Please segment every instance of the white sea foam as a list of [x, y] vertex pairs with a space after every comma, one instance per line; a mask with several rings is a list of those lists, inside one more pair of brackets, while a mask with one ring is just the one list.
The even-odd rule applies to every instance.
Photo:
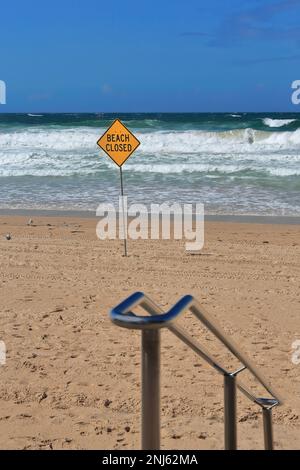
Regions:
[[178, 164], [134, 164], [124, 167], [125, 171], [143, 173], [173, 174], [192, 173], [190, 174], [201, 173], [211, 177], [220, 175], [241, 174], [245, 174], [251, 172], [280, 176], [295, 176], [300, 175], [300, 168], [294, 168], [270, 167], [266, 167], [253, 163], [235, 164], [217, 164], [211, 161], [211, 164]]
[[[294, 131], [274, 132], [261, 131], [250, 129], [243, 129], [218, 132], [193, 130], [185, 131], [163, 131], [136, 133], [141, 142], [140, 153], [155, 154], [197, 154], [204, 151], [215, 153], [237, 152], [244, 153], [267, 149], [275, 151], [282, 149], [300, 149], [300, 128]], [[84, 150], [89, 151], [97, 149], [96, 143], [104, 129], [78, 128], [58, 129], [54, 127], [45, 129], [41, 128], [30, 128], [26, 130], [5, 132], [0, 133], [0, 148], [2, 153], [9, 149], [32, 150], [36, 149], [71, 152]]]
[[[138, 173], [142, 172], [168, 174], [192, 173], [196, 172], [209, 175], [230, 174], [253, 171], [278, 176], [286, 176], [299, 175], [300, 161], [300, 129], [293, 131], [268, 132], [246, 129], [221, 132], [191, 131], [163, 131], [136, 133], [142, 144], [135, 155], [128, 160], [123, 169]], [[0, 133], [0, 176], [19, 176], [23, 175], [48, 176], [90, 175], [115, 168], [114, 164], [98, 147], [96, 143], [104, 129], [87, 128], [51, 128], [35, 127]]]
[[202, 152], [206, 152], [214, 154], [225, 153], [240, 153], [245, 154], [262, 152], [260, 151], [268, 150], [274, 153], [279, 150], [300, 149], [300, 129], [293, 132], [275, 132], [273, 133], [249, 129], [243, 130], [234, 130], [222, 132], [189, 131], [183, 132], [160, 132], [144, 134], [141, 139], [142, 143], [140, 150], [141, 153], [166, 154], [178, 154], [182, 155], [187, 154], [198, 154]]
[[285, 168], [269, 168], [268, 171], [271, 175], [276, 176], [282, 177], [293, 176], [299, 176], [300, 174], [300, 169], [298, 165], [298, 168], [289, 168], [291, 169]]
[[54, 128], [35, 128], [24, 129], [11, 132], [6, 132], [0, 133], [0, 149], [9, 148], [15, 149], [17, 148], [24, 147], [32, 149], [50, 149], [62, 151], [71, 151], [75, 149], [83, 149], [91, 148], [96, 145], [96, 143], [103, 130], [97, 131], [97, 129], [83, 128], [78, 129], [74, 128], [64, 128], [60, 129]]
[[264, 118], [263, 121], [264, 124], [269, 127], [274, 128], [279, 128], [290, 124], [297, 121], [296, 119], [278, 119]]

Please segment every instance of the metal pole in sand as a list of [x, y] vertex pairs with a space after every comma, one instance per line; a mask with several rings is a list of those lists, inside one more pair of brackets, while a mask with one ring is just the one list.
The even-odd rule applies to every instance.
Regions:
[[147, 329], [142, 331], [142, 450], [160, 450], [160, 331], [158, 330]]
[[263, 416], [264, 436], [265, 450], [273, 450], [273, 436], [272, 415], [272, 408], [263, 408]]
[[236, 378], [234, 374], [226, 374], [224, 377], [224, 404], [225, 438], [225, 450], [237, 450], [237, 416], [236, 393]]
[[126, 257], [128, 256], [127, 245], [127, 228], [126, 230], [127, 225], [125, 220], [125, 216], [124, 197], [124, 190], [123, 179], [122, 166], [120, 166], [120, 176], [121, 188], [122, 206], [123, 227], [124, 243], [124, 256]]

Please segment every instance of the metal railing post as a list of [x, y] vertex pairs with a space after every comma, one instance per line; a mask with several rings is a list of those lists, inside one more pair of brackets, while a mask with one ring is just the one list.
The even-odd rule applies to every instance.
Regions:
[[263, 408], [263, 418], [264, 438], [264, 442], [265, 450], [273, 450], [273, 434], [272, 413], [272, 408]]
[[[269, 385], [261, 373], [235, 343], [209, 315], [193, 297], [189, 295], [185, 296], [166, 313], [142, 292], [136, 292], [122, 302], [111, 311], [110, 316], [113, 323], [121, 327], [134, 330], [141, 330], [142, 344], [142, 450], [160, 450], [160, 330], [165, 327], [172, 332], [224, 377], [224, 424], [225, 450], [237, 450], [237, 387], [249, 399], [263, 409], [264, 441], [266, 450], [273, 450], [272, 408], [282, 405], [283, 401], [279, 394]], [[200, 321], [241, 363], [241, 367], [233, 373], [229, 371], [207, 350], [182, 328], [175, 324], [175, 320], [186, 311], [191, 311]], [[255, 396], [252, 391], [239, 380], [237, 382], [237, 376], [246, 369], [251, 373], [270, 395], [268, 398]], [[142, 307], [150, 316], [136, 315], [133, 311], [136, 307]]]
[[225, 450], [237, 450], [237, 404], [236, 399], [237, 391], [236, 380], [236, 376], [231, 374], [225, 374], [224, 377], [224, 422], [225, 444]]
[[147, 329], [142, 331], [142, 450], [160, 450], [160, 330], [155, 330]]

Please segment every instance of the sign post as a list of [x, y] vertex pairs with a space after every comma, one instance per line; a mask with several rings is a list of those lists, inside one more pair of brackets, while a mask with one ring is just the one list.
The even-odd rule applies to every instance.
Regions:
[[128, 257], [127, 242], [127, 234], [125, 217], [124, 196], [124, 190], [122, 166], [140, 145], [139, 141], [118, 118], [117, 118], [109, 128], [97, 142], [98, 146], [109, 156], [120, 169], [121, 194], [122, 198], [123, 225], [124, 245], [124, 249], [125, 257]]
[[124, 254], [126, 258], [128, 256], [127, 245], [127, 238], [126, 227], [125, 216], [124, 197], [124, 192], [123, 177], [122, 166], [120, 166], [120, 173], [121, 191], [122, 203], [123, 221], [123, 225], [124, 243]]

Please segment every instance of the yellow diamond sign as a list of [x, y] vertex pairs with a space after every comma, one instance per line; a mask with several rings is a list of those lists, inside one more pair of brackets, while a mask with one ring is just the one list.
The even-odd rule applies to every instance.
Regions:
[[139, 147], [140, 143], [138, 139], [126, 128], [119, 119], [116, 119], [110, 127], [99, 140], [97, 143], [102, 150], [120, 167], [124, 164], [127, 159], [132, 155], [135, 150]]

